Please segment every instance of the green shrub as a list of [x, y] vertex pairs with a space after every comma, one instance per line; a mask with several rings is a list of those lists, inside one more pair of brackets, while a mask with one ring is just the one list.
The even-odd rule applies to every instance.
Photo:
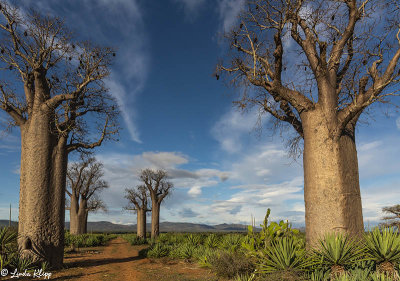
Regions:
[[258, 266], [260, 273], [271, 273], [279, 271], [299, 272], [304, 270], [308, 264], [306, 257], [306, 253], [304, 248], [300, 248], [295, 242], [295, 238], [291, 236], [288, 236], [273, 240], [270, 245], [264, 250], [262, 250], [264, 258], [259, 262]]
[[323, 268], [328, 267], [331, 271], [331, 275], [334, 276], [344, 274], [349, 267], [355, 263], [361, 261], [365, 256], [365, 250], [363, 246], [358, 242], [351, 238], [347, 235], [337, 234], [327, 234], [324, 239], [319, 240], [319, 247], [313, 250], [312, 259], [314, 264], [319, 268]]
[[109, 234], [90, 234], [72, 235], [68, 232], [66, 232], [65, 235], [64, 239], [64, 243], [65, 247], [69, 247], [72, 246], [77, 248], [90, 247], [102, 246], [106, 245], [108, 241], [117, 237], [117, 235]]
[[238, 250], [241, 246], [242, 242], [244, 238], [242, 235], [238, 234], [230, 234], [223, 236], [223, 238], [221, 244], [222, 248], [229, 250], [234, 251]]
[[255, 269], [252, 261], [243, 254], [239, 253], [235, 253], [228, 251], [221, 251], [209, 261], [212, 269], [217, 275], [225, 277], [232, 278], [238, 275], [243, 274], [249, 274], [253, 273], [254, 269]]
[[200, 235], [196, 234], [190, 234], [186, 239], [186, 243], [196, 246], [196, 245], [200, 245], [202, 241], [202, 237]]
[[205, 246], [209, 248], [218, 248], [220, 245], [221, 241], [219, 237], [215, 234], [209, 234], [205, 240]]
[[377, 227], [365, 236], [366, 251], [370, 259], [376, 262], [377, 271], [394, 275], [396, 274], [395, 267], [400, 263], [400, 235], [398, 234], [398, 230], [391, 227], [382, 229], [382, 231]]
[[147, 252], [147, 257], [154, 258], [159, 258], [163, 257], [168, 256], [169, 252], [169, 248], [166, 246], [162, 244], [158, 243], [155, 243]]

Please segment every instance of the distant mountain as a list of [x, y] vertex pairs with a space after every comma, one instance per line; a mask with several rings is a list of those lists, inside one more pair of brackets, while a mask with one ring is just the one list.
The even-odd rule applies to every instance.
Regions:
[[[9, 226], [9, 220], [0, 220], [0, 227]], [[18, 226], [18, 222], [12, 221], [11, 220], [11, 225], [12, 227], [16, 227]]]
[[[160, 232], [242, 232], [247, 231], [247, 226], [238, 224], [223, 224], [212, 226], [204, 224], [185, 223], [173, 222], [160, 222]], [[88, 222], [87, 230], [90, 232], [136, 232], [136, 224], [128, 225], [115, 224], [110, 222], [104, 221], [100, 221], [98, 222]], [[151, 229], [151, 225], [149, 222], [147, 225], [147, 230], [150, 231]], [[69, 221], [65, 225], [68, 230], [69, 228]]]
[[[227, 224], [211, 225], [190, 223], [168, 222], [160, 222], [160, 232], [247, 232], [247, 225], [239, 224]], [[97, 222], [88, 222], [88, 226], [87, 228], [88, 232], [106, 232], [113, 233], [132, 232], [136, 232], [136, 224], [128, 225], [116, 224], [106, 221], [99, 221]], [[9, 226], [9, 221], [7, 220], [0, 220], [0, 227]], [[17, 227], [19, 222], [12, 221], [12, 226]], [[69, 222], [65, 222], [65, 228], [69, 230]], [[150, 231], [151, 229], [151, 225], [149, 222], [147, 225], [147, 230]], [[303, 227], [299, 227], [300, 231], [304, 232], [305, 228]]]

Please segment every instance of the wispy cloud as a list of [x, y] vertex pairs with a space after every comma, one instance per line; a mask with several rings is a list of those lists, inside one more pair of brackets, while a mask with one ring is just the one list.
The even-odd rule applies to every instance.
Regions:
[[104, 44], [109, 45], [112, 41], [112, 47], [117, 48], [117, 56], [112, 71], [112, 76], [105, 82], [111, 93], [117, 100], [125, 123], [132, 140], [141, 143], [138, 130], [135, 120], [136, 118], [135, 101], [137, 96], [143, 88], [145, 84], [149, 70], [150, 60], [150, 55], [147, 48], [148, 40], [145, 28], [140, 5], [138, 0], [102, 0], [98, 1], [92, 0], [83, 0], [85, 1], [73, 0], [69, 1], [67, 6], [59, 1], [35, 0], [23, 0], [24, 8], [34, 8], [40, 10], [42, 13], [60, 17], [65, 19], [66, 26], [73, 30], [78, 38], [85, 40], [90, 40], [97, 44]]
[[218, 11], [220, 19], [222, 23], [222, 31], [227, 32], [229, 32], [234, 26], [237, 23], [239, 14], [244, 8], [245, 4], [245, 0], [220, 0], [218, 4]]
[[227, 152], [231, 153], [235, 153], [240, 152], [243, 146], [242, 142], [243, 142], [246, 137], [250, 135], [259, 124], [259, 122], [265, 121], [268, 117], [265, 115], [260, 115], [256, 109], [243, 113], [233, 108], [232, 108], [219, 119], [216, 123], [211, 130], [211, 133], [215, 139], [219, 142], [222, 149]]
[[185, 19], [189, 21], [192, 21], [198, 16], [199, 12], [204, 4], [205, 4], [207, 0], [174, 0], [172, 1], [176, 3], [179, 5], [183, 8], [185, 16]]
[[[149, 151], [141, 154], [133, 155], [112, 153], [104, 154], [100, 154], [95, 157], [104, 164], [104, 180], [110, 183], [110, 188], [102, 192], [102, 197], [110, 209], [121, 210], [127, 203], [124, 197], [124, 189], [132, 187], [141, 183], [138, 177], [139, 171], [145, 168], [160, 169], [164, 169], [168, 172], [170, 179], [174, 184], [175, 188], [167, 201], [166, 207], [170, 209], [179, 206], [179, 203], [186, 198], [191, 202], [200, 196], [203, 188], [215, 186], [219, 183], [227, 179], [229, 173], [213, 169], [206, 169], [188, 170], [179, 167], [181, 166], [190, 163], [190, 158], [182, 153], [176, 152], [155, 152]], [[98, 214], [95, 218], [112, 218], [117, 217], [117, 215]], [[127, 218], [132, 221], [132, 217], [123, 215]]]

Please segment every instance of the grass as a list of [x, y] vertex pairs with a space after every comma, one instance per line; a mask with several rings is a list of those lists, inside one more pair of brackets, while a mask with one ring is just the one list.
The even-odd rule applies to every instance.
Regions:
[[79, 248], [92, 247], [102, 246], [106, 245], [108, 241], [117, 237], [117, 235], [115, 234], [90, 234], [72, 235], [68, 232], [66, 232], [65, 235], [65, 247]]

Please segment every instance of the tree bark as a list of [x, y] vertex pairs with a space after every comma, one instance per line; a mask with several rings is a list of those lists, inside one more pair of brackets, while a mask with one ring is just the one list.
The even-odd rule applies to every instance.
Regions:
[[159, 235], [159, 224], [160, 206], [160, 202], [159, 204], [156, 200], [152, 200], [152, 212], [151, 231], [151, 239], [154, 239], [158, 237]]
[[138, 209], [137, 212], [137, 236], [140, 238], [146, 238], [146, 211], [143, 209]]
[[354, 131], [355, 126], [346, 126], [347, 132], [341, 136], [336, 142], [332, 136], [332, 128], [336, 128], [335, 118], [329, 118], [329, 114], [317, 106], [315, 110], [302, 113], [301, 117], [304, 131], [304, 152], [303, 156], [304, 180], [305, 217], [306, 229], [306, 242], [309, 247], [316, 246], [319, 239], [328, 232], [337, 232], [346, 233], [353, 237], [362, 235], [364, 231], [359, 181], [357, 153], [356, 149]]
[[88, 233], [87, 229], [88, 219], [88, 215], [89, 211], [90, 210], [86, 209], [85, 214], [84, 230], [84, 233]]
[[81, 199], [79, 205], [77, 199], [73, 194], [71, 197], [70, 224], [70, 234], [74, 235], [78, 235], [88, 233], [86, 232], [87, 226], [86, 228], [87, 220], [87, 204], [86, 200]]
[[44, 111], [34, 106], [32, 114], [27, 122], [21, 126], [21, 154], [20, 187], [18, 244], [23, 256], [31, 256], [36, 262], [47, 261], [53, 269], [62, 268], [63, 260], [65, 207], [65, 181], [68, 158], [65, 148], [67, 139], [55, 135], [51, 120], [55, 120], [51, 110]]

